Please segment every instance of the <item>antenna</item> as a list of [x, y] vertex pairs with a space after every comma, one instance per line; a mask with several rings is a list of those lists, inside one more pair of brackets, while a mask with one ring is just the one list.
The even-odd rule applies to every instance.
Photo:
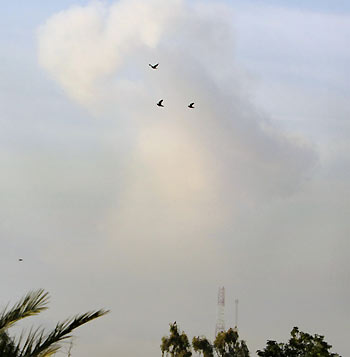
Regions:
[[238, 330], [238, 305], [239, 301], [237, 298], [235, 301], [235, 329]]
[[216, 327], [215, 332], [215, 337], [221, 332], [225, 331], [224, 311], [225, 303], [225, 289], [224, 287], [220, 287], [218, 291], [218, 311]]

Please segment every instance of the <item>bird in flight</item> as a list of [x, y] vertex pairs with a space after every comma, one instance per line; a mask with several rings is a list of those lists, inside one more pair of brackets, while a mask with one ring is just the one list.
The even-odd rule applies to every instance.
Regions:
[[148, 65], [153, 69], [157, 69], [157, 68], [159, 64], [160, 63], [158, 63], [154, 65], [150, 64]]
[[19, 258], [18, 261], [22, 262], [24, 260], [21, 258]]
[[188, 106], [188, 108], [192, 108], [191, 109], [195, 108], [194, 105], [194, 103], [190, 103]]
[[164, 107], [163, 103], [162, 105], [163, 100], [164, 99], [160, 100], [157, 104], [157, 106], [162, 107]]

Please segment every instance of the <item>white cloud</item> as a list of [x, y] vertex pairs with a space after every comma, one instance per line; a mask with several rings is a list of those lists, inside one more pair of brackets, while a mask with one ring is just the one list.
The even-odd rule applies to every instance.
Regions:
[[[113, 183], [102, 188], [104, 197], [109, 196], [108, 205], [95, 207], [97, 216], [81, 232], [91, 230], [96, 237], [73, 238], [72, 232], [64, 241], [69, 249], [59, 239], [51, 244], [45, 259], [86, 282], [84, 289], [97, 299], [97, 292], [89, 290], [89, 279], [101, 288], [120, 322], [117, 327], [122, 339], [129, 340], [134, 331], [131, 321], [141, 321], [146, 325], [139, 333], [154, 338], [175, 313], [194, 330], [193, 314], [206, 313], [209, 304], [208, 289], [215, 289], [221, 281], [233, 282], [257, 315], [246, 318], [256, 327], [246, 327], [255, 346], [261, 326], [255, 322], [260, 312], [267, 320], [273, 311], [264, 310], [266, 305], [257, 303], [258, 296], [265, 283], [272, 290], [264, 295], [283, 311], [296, 295], [287, 296], [289, 275], [293, 277], [292, 288], [308, 290], [306, 301], [311, 294], [304, 280], [298, 282], [301, 266], [311, 271], [311, 275], [329, 259], [330, 242], [321, 227], [309, 226], [309, 219], [300, 216], [303, 207], [311, 208], [324, 187], [306, 198], [299, 198], [313, 185], [305, 182], [314, 167], [317, 155], [305, 139], [286, 135], [274, 127], [267, 114], [254, 105], [248, 83], [235, 58], [235, 37], [232, 30], [232, 8], [227, 5], [192, 3], [177, 1], [135, 1], [118, 1], [110, 5], [94, 3], [85, 7], [74, 7], [49, 18], [39, 31], [39, 53], [40, 63], [73, 100], [89, 110], [101, 123], [112, 122], [107, 145], [113, 153], [101, 166], [99, 174]], [[312, 252], [317, 237], [304, 241], [304, 235], [322, 235], [321, 253], [308, 263], [308, 254]], [[148, 346], [145, 355], [155, 355], [158, 345], [152, 350], [146, 337], [142, 343]], [[160, 61], [159, 69], [153, 72], [147, 65], [154, 61]], [[110, 167], [117, 164], [123, 178], [111, 173]], [[100, 193], [97, 181], [86, 190]], [[191, 111], [186, 108], [189, 101], [195, 101], [196, 109]], [[157, 108], [154, 103], [164, 98], [165, 108]], [[128, 133], [120, 144], [120, 132]], [[285, 324], [295, 320], [289, 314]], [[303, 253], [299, 255], [298, 246], [304, 247]], [[97, 175], [92, 162], [90, 168]], [[118, 351], [127, 349], [123, 344]]]
[[84, 7], [74, 6], [51, 17], [39, 30], [39, 60], [42, 66], [58, 81], [71, 97], [86, 105], [94, 101], [96, 85], [107, 76], [118, 70], [130, 53], [143, 46], [154, 48], [157, 44], [164, 28], [177, 13], [180, 1], [172, 0], [165, 3], [152, 1], [142, 2], [133, 0], [129, 1], [123, 0], [108, 6], [100, 2], [94, 2]]
[[[155, 271], [165, 264], [164, 259], [179, 260], [187, 267], [203, 266], [217, 250], [211, 238], [224, 222], [230, 222], [242, 206], [257, 204], [272, 197], [287, 196], [296, 191], [314, 162], [315, 154], [310, 148], [274, 129], [268, 119], [250, 102], [242, 73], [235, 64], [233, 55], [234, 39], [232, 34], [230, 6], [195, 3], [191, 5], [178, 1], [135, 1], [119, 1], [109, 6], [96, 3], [83, 7], [74, 7], [49, 18], [39, 31], [39, 54], [40, 62], [71, 98], [89, 109], [102, 119], [115, 117], [119, 128], [134, 127], [134, 133], [129, 139], [132, 143], [133, 152], [127, 155], [131, 159], [125, 166], [127, 179], [120, 186], [116, 207], [102, 225], [111, 238], [108, 244], [122, 252], [119, 260], [136, 271], [148, 261]], [[161, 62], [159, 69], [153, 72], [147, 65], [153, 60]], [[159, 109], [154, 105], [160, 98], [164, 98], [165, 108]], [[189, 101], [195, 101], [196, 109], [191, 111], [186, 108]], [[200, 255], [193, 256], [196, 246], [201, 246]]]
[[[314, 152], [305, 145], [291, 139], [272, 128], [268, 119], [255, 108], [244, 92], [244, 78], [237, 67], [231, 72], [233, 60], [231, 48], [234, 44], [228, 7], [203, 5], [198, 4], [191, 6], [175, 1], [165, 3], [158, 1], [122, 1], [108, 6], [97, 4], [72, 8], [48, 19], [39, 34], [39, 56], [44, 66], [72, 98], [93, 111], [97, 116], [123, 118], [118, 120], [119, 129], [123, 126], [136, 126], [135, 134], [129, 138], [133, 143], [132, 159], [125, 167], [127, 178], [116, 199], [119, 203], [102, 225], [111, 238], [108, 244], [123, 253], [117, 260], [136, 271], [146, 264], [156, 271], [165, 265], [166, 260], [180, 260], [184, 269], [195, 266], [202, 267], [217, 250], [211, 238], [224, 222], [229, 222], [241, 206], [252, 205], [275, 196], [287, 196], [297, 189], [314, 162]], [[156, 72], [147, 68], [151, 58], [161, 62]], [[154, 103], [160, 98], [164, 98], [165, 108], [158, 109]], [[196, 101], [196, 109], [190, 112], [186, 105], [191, 101]], [[200, 255], [192, 254], [200, 246]]]
[[[254, 177], [257, 170], [261, 173], [262, 185], [270, 192], [280, 192], [281, 187], [294, 184], [311, 162], [313, 154], [309, 149], [289, 140], [282, 133], [272, 132], [269, 121], [250, 102], [242, 90], [245, 81], [235, 65], [231, 49], [234, 43], [230, 21], [231, 10], [228, 6], [199, 5], [189, 6], [178, 1], [165, 2], [153, 1], [121, 1], [107, 7], [97, 3], [83, 7], [75, 7], [53, 16], [41, 28], [39, 35], [39, 54], [40, 62], [67, 92], [74, 99], [101, 114], [101, 108], [107, 108], [103, 114], [121, 116], [130, 122], [136, 122], [141, 131], [138, 148], [141, 160], [149, 162], [150, 168], [153, 164], [155, 175], [159, 176], [161, 169], [174, 179], [180, 175], [182, 165], [193, 171], [196, 166], [201, 166], [194, 175], [203, 182], [215, 165], [221, 167], [223, 176], [237, 177], [243, 181]], [[196, 119], [195, 123], [181, 108], [193, 100], [198, 102], [198, 110], [192, 113]], [[153, 102], [164, 96], [167, 109], [160, 113], [153, 110]], [[146, 66], [153, 58], [162, 61], [160, 68], [155, 74]], [[280, 173], [281, 186], [276, 182], [270, 185], [270, 173]], [[166, 122], [159, 124], [158, 119], [166, 114]], [[185, 146], [182, 151], [177, 149], [182, 142]], [[162, 153], [162, 157], [153, 155], [158, 151]], [[197, 157], [191, 156], [190, 152], [197, 152]], [[288, 169], [289, 175], [282, 175]], [[172, 152], [178, 156], [171, 157]], [[171, 170], [164, 165], [172, 166]]]

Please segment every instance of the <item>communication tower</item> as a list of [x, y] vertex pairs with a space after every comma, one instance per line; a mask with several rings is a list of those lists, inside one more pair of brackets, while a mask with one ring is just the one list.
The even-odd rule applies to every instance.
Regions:
[[234, 328], [237, 332], [238, 330], [238, 305], [239, 301], [237, 298], [235, 301], [235, 328]]
[[218, 334], [219, 333], [225, 331], [224, 309], [225, 305], [225, 289], [224, 287], [220, 287], [218, 291], [218, 304], [217, 319], [215, 333], [215, 338]]

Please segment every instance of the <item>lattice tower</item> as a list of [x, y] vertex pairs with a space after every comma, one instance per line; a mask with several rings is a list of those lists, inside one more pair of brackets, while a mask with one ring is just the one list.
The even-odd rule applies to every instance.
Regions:
[[218, 291], [218, 304], [217, 319], [215, 333], [215, 338], [218, 334], [219, 333], [225, 331], [224, 309], [225, 305], [225, 289], [224, 287], [220, 287]]

